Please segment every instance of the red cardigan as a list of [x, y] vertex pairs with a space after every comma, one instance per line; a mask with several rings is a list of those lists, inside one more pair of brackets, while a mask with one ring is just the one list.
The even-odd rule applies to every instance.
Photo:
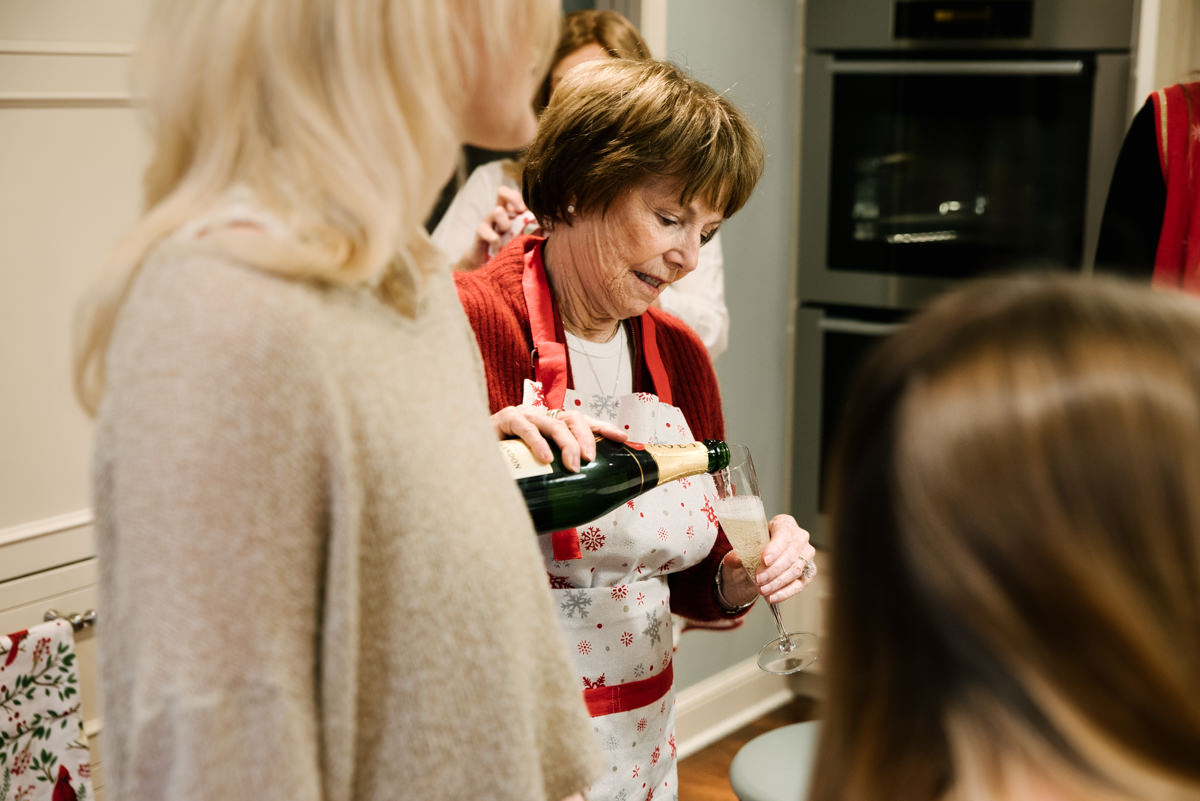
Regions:
[[[533, 338], [522, 287], [525, 253], [532, 248], [544, 246], [544, 238], [527, 236], [516, 238], [481, 269], [454, 274], [460, 300], [474, 330], [483, 360], [491, 412], [523, 402], [523, 379], [534, 379], [532, 358]], [[725, 433], [718, 384], [708, 354], [699, 338], [680, 320], [654, 307], [647, 312], [654, 320], [657, 344], [670, 381], [673, 403], [681, 409], [696, 439], [725, 439]], [[730, 545], [723, 532], [718, 532], [716, 543], [706, 559], [689, 569], [668, 575], [673, 612], [696, 621], [729, 620], [714, 595], [714, 574]], [[642, 327], [640, 318], [629, 319], [633, 347], [634, 391], [654, 392], [653, 381], [642, 354]], [[556, 329], [561, 336], [562, 325], [556, 309]], [[573, 384], [568, 364], [568, 381]]]

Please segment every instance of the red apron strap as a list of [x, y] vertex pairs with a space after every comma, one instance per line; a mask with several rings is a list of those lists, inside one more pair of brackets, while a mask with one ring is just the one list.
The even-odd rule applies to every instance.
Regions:
[[610, 687], [604, 686], [584, 689], [583, 694], [585, 703], [592, 718], [629, 711], [646, 706], [664, 697], [671, 688], [673, 681], [673, 663], [669, 663], [661, 673], [647, 678]]
[[576, 527], [557, 531], [550, 533], [553, 557], [557, 561], [564, 561], [582, 558], [581, 545]]
[[657, 345], [656, 334], [656, 326], [651, 315], [648, 313], [641, 316], [642, 334], [642, 345], [645, 360], [653, 381], [655, 393], [661, 402], [668, 405], [673, 405], [671, 389], [666, 369]]
[[558, 322], [542, 257], [542, 248], [540, 244], [529, 247], [524, 255], [525, 265], [522, 280], [523, 291], [529, 317], [534, 346], [534, 379], [541, 382], [544, 395], [548, 409], [561, 409], [567, 387], [568, 363], [565, 339], [558, 336]]
[[[565, 337], [559, 339], [557, 319], [541, 253], [541, 245], [533, 245], [524, 254], [525, 265], [522, 280], [524, 296], [529, 316], [534, 345], [534, 379], [541, 382], [543, 395], [548, 409], [562, 409], [567, 386], [568, 364]], [[553, 557], [559, 561], [583, 558], [576, 528], [571, 528], [550, 533]]]

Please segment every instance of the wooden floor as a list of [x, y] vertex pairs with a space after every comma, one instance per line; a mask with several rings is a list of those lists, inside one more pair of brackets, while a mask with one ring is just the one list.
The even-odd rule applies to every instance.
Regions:
[[816, 704], [811, 698], [799, 697], [788, 704], [754, 721], [708, 747], [680, 761], [678, 768], [679, 792], [679, 801], [738, 801], [730, 788], [728, 779], [730, 763], [739, 749], [753, 737], [784, 725], [814, 719], [816, 712]]

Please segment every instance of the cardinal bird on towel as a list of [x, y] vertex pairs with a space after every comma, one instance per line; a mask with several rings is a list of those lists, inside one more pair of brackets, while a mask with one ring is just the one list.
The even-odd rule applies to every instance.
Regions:
[[4, 663], [5, 668], [10, 665], [16, 660], [18, 654], [18, 647], [21, 641], [27, 637], [28, 633], [26, 628], [8, 635], [10, 642], [10, 648]]
[[58, 771], [57, 780], [52, 795], [52, 801], [77, 801], [77, 795], [70, 782], [71, 776], [66, 767], [60, 764]]

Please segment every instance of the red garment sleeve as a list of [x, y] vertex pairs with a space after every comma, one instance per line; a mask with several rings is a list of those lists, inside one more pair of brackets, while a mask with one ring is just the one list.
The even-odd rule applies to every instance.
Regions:
[[483, 363], [490, 409], [493, 414], [503, 408], [521, 404], [524, 378], [532, 378], [531, 339], [520, 293], [520, 279], [523, 251], [507, 247], [485, 266], [475, 271], [455, 273], [454, 277], [461, 304], [473, 330]]
[[673, 612], [693, 621], [737, 620], [747, 614], [749, 609], [733, 614], [727, 614], [717, 601], [715, 594], [715, 577], [724, 555], [732, 549], [723, 531], [719, 530], [713, 548], [705, 559], [684, 571], [669, 574], [668, 581], [671, 592], [671, 608]]

